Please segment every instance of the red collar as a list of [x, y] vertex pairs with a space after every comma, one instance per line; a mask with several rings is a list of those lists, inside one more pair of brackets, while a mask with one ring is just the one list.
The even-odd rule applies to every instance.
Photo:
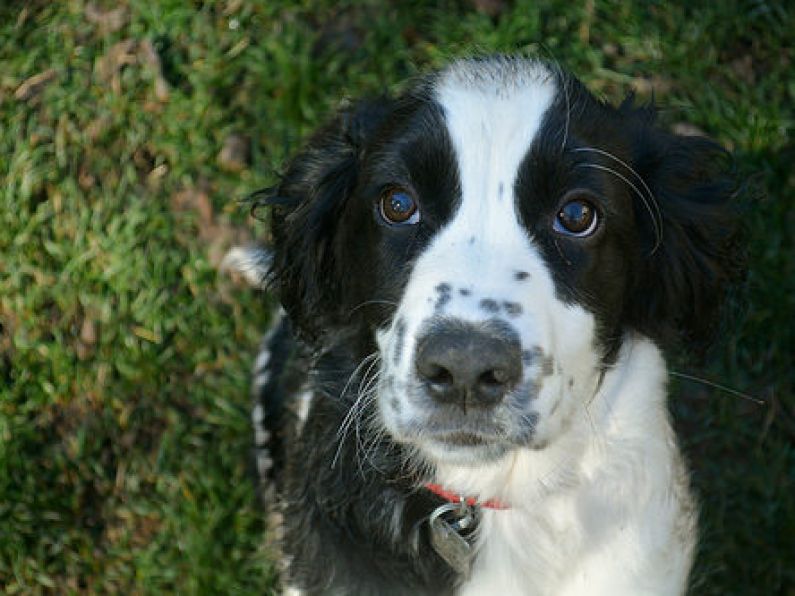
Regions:
[[441, 485], [430, 483], [425, 483], [425, 488], [440, 497], [450, 502], [455, 503], [465, 502], [468, 506], [472, 507], [476, 506], [487, 509], [502, 510], [510, 509], [510, 506], [495, 498], [490, 499], [484, 502], [479, 502], [473, 497], [464, 497], [454, 492], [444, 489]]

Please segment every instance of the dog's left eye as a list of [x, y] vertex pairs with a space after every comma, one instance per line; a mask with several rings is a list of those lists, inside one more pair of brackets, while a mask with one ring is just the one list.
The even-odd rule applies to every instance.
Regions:
[[398, 225], [409, 225], [419, 223], [420, 215], [416, 202], [405, 190], [398, 188], [393, 188], [384, 193], [381, 197], [379, 210], [382, 218], [388, 223]]
[[570, 236], [579, 237], [584, 237], [592, 235], [597, 228], [599, 221], [598, 213], [592, 202], [586, 198], [581, 196], [576, 196], [570, 200], [566, 201], [559, 210], [553, 223], [553, 228], [556, 232]]

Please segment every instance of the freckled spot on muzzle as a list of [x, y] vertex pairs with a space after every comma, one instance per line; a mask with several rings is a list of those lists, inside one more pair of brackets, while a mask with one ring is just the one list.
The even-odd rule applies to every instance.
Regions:
[[523, 308], [521, 304], [516, 302], [503, 301], [502, 306], [505, 311], [510, 317], [515, 318], [520, 316], [523, 312]]
[[542, 348], [539, 346], [533, 346], [529, 349], [523, 350], [522, 355], [522, 360], [525, 365], [530, 365], [543, 356], [544, 353]]
[[537, 412], [532, 412], [522, 417], [523, 425], [533, 429], [537, 426], [539, 415]]
[[[551, 376], [555, 371], [555, 362], [552, 356], [547, 356], [542, 348], [537, 345], [522, 351], [522, 362], [527, 366], [538, 364], [540, 364], [540, 369], [539, 378]], [[559, 364], [558, 366], [558, 372], [560, 372]]]
[[547, 356], [542, 358], [541, 365], [541, 372], [542, 376], [550, 376], [554, 373], [555, 364], [553, 359], [551, 356]]
[[446, 305], [450, 302], [452, 287], [449, 283], [445, 282], [436, 285], [435, 290], [438, 295], [433, 309], [438, 313], [442, 311]]
[[499, 305], [497, 301], [493, 299], [489, 298], [483, 298], [479, 303], [480, 308], [487, 312], [491, 313], [495, 313], [499, 312]]
[[395, 329], [395, 346], [393, 358], [393, 361], [395, 365], [399, 364], [403, 351], [406, 327], [405, 321], [401, 318], [396, 322]]

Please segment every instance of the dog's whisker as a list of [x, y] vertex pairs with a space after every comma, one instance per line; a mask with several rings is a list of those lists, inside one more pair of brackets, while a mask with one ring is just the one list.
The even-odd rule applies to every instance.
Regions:
[[718, 390], [725, 393], [750, 401], [758, 405], [763, 406], [768, 405], [765, 401], [761, 399], [740, 391], [710, 380], [700, 377], [672, 370], [668, 372], [672, 376], [699, 383]]
[[644, 204], [650, 216], [655, 233], [656, 242], [650, 254], [654, 254], [662, 242], [663, 236], [663, 219], [659, 204], [654, 194], [642, 176], [630, 165], [612, 153], [603, 149], [592, 147], [578, 147], [571, 150], [574, 152], [593, 152], [613, 160], [631, 173], [644, 189], [645, 194], [634, 184], [624, 176], [618, 172], [610, 168], [597, 164], [581, 163], [576, 166], [593, 167], [612, 173], [621, 179], [631, 187]]
[[375, 461], [371, 456], [378, 450], [387, 434], [386, 429], [381, 425], [371, 425], [377, 417], [372, 411], [370, 415], [365, 423], [366, 431], [360, 443], [357, 443], [357, 456], [360, 474], [364, 475], [364, 463], [369, 464], [371, 468], [382, 474], [387, 473]]
[[570, 93], [568, 85], [568, 80], [564, 73], [559, 61], [554, 56], [549, 48], [547, 48], [547, 52], [556, 69], [564, 97], [565, 103], [565, 115], [563, 135], [561, 145], [561, 152], [565, 151], [566, 145], [568, 140], [571, 117], [571, 108]]
[[[377, 352], [374, 352], [363, 359], [350, 375], [347, 381], [339, 395], [339, 398], [344, 401], [346, 395], [353, 381], [358, 375], [362, 368], [371, 362], [376, 361], [379, 356]], [[341, 429], [347, 422], [348, 418], [353, 410], [353, 406], [341, 423]]]
[[366, 462], [374, 469], [378, 472], [383, 474], [386, 471], [379, 467], [376, 462], [372, 459], [372, 455], [378, 448], [380, 444], [386, 435], [386, 429], [380, 428], [370, 433], [369, 442], [366, 436], [362, 448], [360, 462], [360, 470], [363, 475], [362, 464]]
[[658, 249], [662, 242], [662, 229], [657, 217], [653, 211], [649, 200], [640, 190], [636, 185], [625, 176], [612, 168], [598, 164], [586, 163], [579, 163], [576, 167], [583, 167], [601, 170], [612, 174], [630, 186], [643, 203], [651, 218], [652, 224], [655, 230], [656, 242], [650, 254], [654, 254]]
[[[376, 384], [380, 374], [378, 371], [367, 381], [367, 385], [363, 388], [360, 380], [360, 383], [357, 398], [349, 410], [338, 431], [339, 443], [331, 465], [332, 469], [334, 468], [338, 459], [350, 428], [354, 426], [356, 451], [358, 452], [361, 444], [360, 427], [360, 421], [362, 413], [366, 411], [369, 405], [373, 402], [376, 395]], [[374, 359], [362, 377], [367, 378], [374, 367], [378, 363], [378, 359]]]
[[372, 363], [365, 372], [360, 381], [358, 389], [358, 397], [355, 403], [363, 402], [358, 407], [354, 406], [351, 411], [357, 410], [354, 415], [357, 437], [359, 433], [359, 421], [360, 415], [367, 406], [367, 402], [372, 400], [376, 393], [376, 385], [380, 377], [380, 370], [376, 370], [376, 372], [370, 376], [370, 374], [375, 366], [379, 363], [379, 359], [374, 359]]
[[385, 305], [389, 306], [398, 307], [398, 303], [393, 301], [387, 300], [367, 300], [355, 306], [349, 311], [349, 315], [360, 309], [370, 305]]
[[362, 415], [366, 410], [366, 409], [374, 400], [377, 393], [375, 390], [369, 391], [369, 390], [362, 393], [363, 399], [354, 418], [354, 430], [355, 430], [357, 446], [361, 443], [361, 421]]
[[[347, 412], [339, 426], [337, 433], [338, 446], [331, 463], [331, 468], [334, 469], [339, 457], [348, 432], [352, 424], [356, 419], [363, 400], [367, 398], [366, 393], [358, 392], [357, 397]], [[363, 359], [350, 376], [340, 395], [343, 400], [351, 384], [365, 365], [369, 364], [368, 373], [377, 364], [379, 356], [378, 352], [374, 352]]]
[[654, 194], [644, 179], [632, 166], [611, 152], [601, 148], [587, 146], [582, 147], [577, 147], [572, 149], [573, 152], [594, 152], [613, 160], [629, 171], [637, 179], [651, 199], [654, 199], [655, 205], [657, 202]]
[[375, 366], [379, 365], [380, 361], [380, 358], [375, 358], [361, 377], [359, 383], [357, 393], [367, 392], [373, 384], [375, 382], [380, 378], [380, 370], [376, 370], [374, 374], [370, 375]]
[[356, 412], [362, 400], [367, 398], [365, 395], [360, 395], [346, 415], [337, 432], [337, 438], [338, 442], [336, 451], [329, 468], [334, 469], [339, 458], [343, 447], [347, 438], [348, 433], [353, 422], [356, 418]]

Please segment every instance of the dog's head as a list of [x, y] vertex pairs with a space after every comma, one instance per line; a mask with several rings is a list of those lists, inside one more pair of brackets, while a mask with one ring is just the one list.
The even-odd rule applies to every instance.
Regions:
[[736, 267], [730, 200], [734, 187], [725, 153], [709, 140], [670, 135], [654, 127], [654, 109], [625, 103], [616, 109], [594, 98], [579, 82], [541, 62], [523, 59], [492, 58], [461, 61], [426, 79], [400, 97], [360, 103], [346, 109], [310, 140], [266, 202], [273, 205], [274, 280], [283, 304], [305, 339], [320, 344], [343, 332], [360, 359], [375, 351], [380, 357], [377, 398], [381, 422], [396, 440], [411, 444], [433, 460], [463, 463], [490, 461], [518, 448], [540, 449], [564, 432], [573, 411], [591, 398], [629, 333], [639, 333], [661, 344], [681, 336], [694, 343], [709, 335], [722, 294]]

